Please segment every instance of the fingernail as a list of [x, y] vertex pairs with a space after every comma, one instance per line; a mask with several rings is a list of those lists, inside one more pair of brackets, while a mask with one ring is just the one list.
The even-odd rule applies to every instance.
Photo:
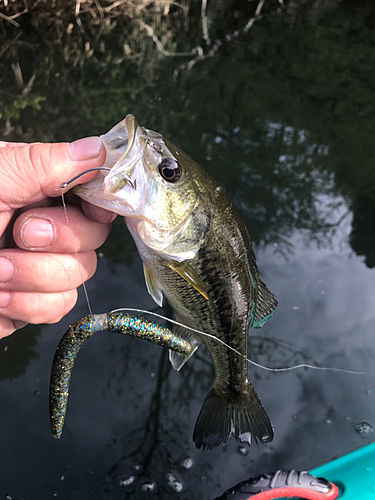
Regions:
[[5, 291], [0, 291], [0, 308], [4, 308], [8, 306], [10, 301], [11, 295], [9, 292]]
[[11, 280], [14, 276], [15, 272], [15, 267], [12, 261], [9, 259], [5, 257], [0, 257], [0, 282], [5, 283], [11, 281]]
[[98, 155], [102, 146], [102, 140], [98, 137], [87, 137], [73, 142], [68, 144], [68, 147], [70, 158], [75, 161], [79, 161], [91, 159], [96, 158]]
[[26, 247], [34, 248], [38, 248], [45, 247], [53, 243], [55, 237], [54, 228], [52, 224], [47, 220], [34, 217], [29, 217], [24, 223], [21, 228], [20, 233], [21, 239], [23, 243]]

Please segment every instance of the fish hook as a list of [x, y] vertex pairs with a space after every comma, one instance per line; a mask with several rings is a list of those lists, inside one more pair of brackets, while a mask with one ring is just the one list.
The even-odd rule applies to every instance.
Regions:
[[91, 168], [84, 171], [78, 174], [69, 180], [69, 181], [61, 183], [60, 187], [63, 189], [80, 177], [85, 174], [92, 171], [97, 171], [97, 170], [101, 171], [102, 170], [106, 170], [110, 171], [112, 169], [108, 167], [94, 167], [96, 168]]

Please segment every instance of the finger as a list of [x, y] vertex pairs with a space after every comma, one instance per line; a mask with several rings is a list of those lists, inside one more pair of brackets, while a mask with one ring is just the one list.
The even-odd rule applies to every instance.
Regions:
[[28, 143], [18, 142], [14, 142], [0, 141], [0, 147], [16, 147], [25, 145]]
[[0, 290], [10, 292], [14, 291], [25, 292], [30, 292], [51, 293], [68, 291], [76, 288], [82, 284], [82, 282], [91, 278], [95, 272], [97, 263], [97, 258], [94, 251], [77, 253], [77, 257], [73, 254], [34, 253], [16, 249], [5, 249], [0, 251]]
[[117, 216], [117, 214], [113, 212], [107, 210], [96, 206], [82, 199], [82, 209], [86, 216], [91, 219], [101, 224], [106, 223], [111, 223]]
[[[59, 195], [61, 191], [60, 184], [88, 168], [100, 167], [104, 162], [106, 155], [105, 149], [99, 137], [89, 137], [70, 143], [43, 144], [37, 143], [19, 146], [11, 146], [0, 148], [0, 184], [2, 188], [0, 199], [0, 211], [17, 208], [33, 203], [47, 197], [54, 197]], [[85, 182], [95, 177], [96, 172], [91, 172], [71, 184], [70, 188], [79, 183]]]
[[[36, 324], [47, 323], [53, 323], [57, 322], [73, 308], [77, 299], [77, 290], [71, 290], [66, 292], [46, 294], [42, 293], [10, 292], [9, 304], [5, 307], [0, 307], [0, 317], [11, 319], [15, 318], [19, 321]], [[0, 292], [0, 305], [1, 303], [1, 295], [5, 292]]]
[[101, 246], [109, 235], [111, 227], [109, 224], [100, 224], [89, 219], [76, 207], [69, 206], [67, 209], [68, 221], [63, 207], [57, 207], [39, 208], [27, 211], [21, 214], [16, 220], [13, 227], [13, 238], [16, 244], [19, 248], [36, 251], [44, 251], [62, 253], [69, 253], [93, 250]]
[[11, 319], [0, 316], [0, 339], [10, 335], [11, 334], [15, 331], [22, 328], [27, 325], [27, 324], [28, 323], [15, 320], [11, 320]]

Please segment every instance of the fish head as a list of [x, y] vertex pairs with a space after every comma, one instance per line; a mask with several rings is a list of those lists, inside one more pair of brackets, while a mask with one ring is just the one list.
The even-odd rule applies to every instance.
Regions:
[[107, 151], [107, 159], [103, 166], [110, 167], [109, 171], [101, 171], [96, 178], [89, 182], [75, 187], [74, 191], [77, 195], [91, 203], [124, 216], [134, 238], [164, 257], [180, 261], [194, 257], [204, 239], [208, 224], [208, 218], [202, 202], [202, 190], [207, 189], [201, 178], [204, 173], [195, 162], [160, 134], [139, 126], [133, 115], [127, 115], [125, 119], [101, 137]]

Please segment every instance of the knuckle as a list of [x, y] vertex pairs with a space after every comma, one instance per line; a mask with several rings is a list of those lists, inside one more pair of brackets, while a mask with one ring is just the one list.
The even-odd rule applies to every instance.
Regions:
[[74, 306], [77, 300], [77, 292], [75, 289], [66, 292], [51, 294], [39, 298], [39, 307], [37, 323], [43, 323], [50, 324], [59, 322]]
[[41, 144], [32, 144], [28, 149], [29, 155], [29, 159], [35, 170], [36, 175], [43, 173], [43, 174], [49, 170], [51, 166], [51, 144], [43, 144], [41, 148]]
[[1, 316], [0, 317], [0, 339], [10, 335], [16, 330], [12, 320], [8, 318]]
[[97, 267], [97, 256], [95, 251], [91, 251], [87, 252], [83, 252], [81, 255], [83, 260], [80, 260], [80, 264], [85, 270], [85, 274], [84, 278], [85, 280], [89, 279], [95, 274]]

